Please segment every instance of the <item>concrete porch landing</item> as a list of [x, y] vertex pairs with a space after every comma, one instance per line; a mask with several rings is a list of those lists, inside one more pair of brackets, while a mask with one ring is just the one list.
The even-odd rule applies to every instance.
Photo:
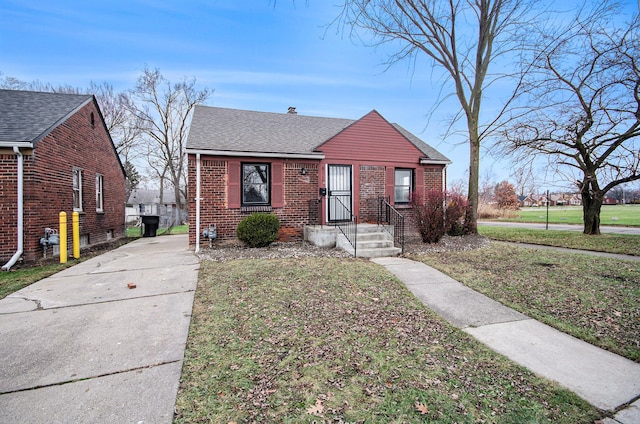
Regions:
[[401, 253], [401, 249], [394, 246], [393, 236], [382, 227], [376, 224], [363, 223], [357, 225], [357, 241], [355, 249], [337, 227], [326, 225], [306, 226], [304, 229], [304, 239], [314, 245], [319, 247], [330, 248], [337, 247], [351, 254], [355, 252], [355, 256], [368, 258], [396, 256]]

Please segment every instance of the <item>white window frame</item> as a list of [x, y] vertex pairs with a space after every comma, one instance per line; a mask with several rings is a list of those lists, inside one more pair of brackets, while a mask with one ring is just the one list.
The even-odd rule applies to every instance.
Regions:
[[104, 212], [104, 176], [101, 174], [96, 174], [96, 212]]
[[82, 207], [83, 201], [82, 197], [83, 187], [83, 172], [81, 168], [73, 168], [73, 211], [81, 212], [83, 211]]
[[[411, 200], [411, 195], [414, 190], [414, 170], [410, 168], [396, 168], [394, 174], [394, 204], [409, 204]], [[397, 195], [399, 189], [407, 192], [407, 199], [398, 200]], [[409, 176], [409, 184], [400, 184], [399, 177], [406, 177], [408, 172]]]

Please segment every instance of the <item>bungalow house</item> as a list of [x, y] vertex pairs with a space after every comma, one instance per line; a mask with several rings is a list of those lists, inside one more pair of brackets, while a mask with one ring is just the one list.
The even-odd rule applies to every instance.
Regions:
[[79, 211], [81, 247], [124, 236], [124, 171], [94, 96], [7, 90], [0, 90], [0, 203], [0, 258], [8, 270], [20, 257], [29, 262], [44, 256], [46, 246], [52, 252], [51, 246], [40, 244], [45, 232], [56, 234], [59, 228], [59, 212], [66, 212], [69, 225], [68, 247], [72, 246], [71, 232], [72, 212]]
[[537, 201], [534, 195], [530, 194], [526, 196], [522, 195], [518, 197], [519, 203], [521, 207], [527, 207], [538, 206]]
[[399, 125], [390, 123], [374, 110], [357, 120], [306, 116], [298, 115], [293, 107], [286, 113], [270, 113], [203, 106], [196, 106], [187, 143], [190, 243], [198, 249], [202, 229], [215, 225], [218, 239], [235, 239], [237, 224], [246, 216], [257, 211], [275, 213], [281, 220], [281, 239], [299, 239], [303, 237], [304, 227], [310, 224], [330, 225], [358, 218], [359, 223], [376, 222], [382, 197], [407, 217], [412, 193], [423, 196], [429, 190], [446, 191], [446, 166], [451, 163], [447, 158]]

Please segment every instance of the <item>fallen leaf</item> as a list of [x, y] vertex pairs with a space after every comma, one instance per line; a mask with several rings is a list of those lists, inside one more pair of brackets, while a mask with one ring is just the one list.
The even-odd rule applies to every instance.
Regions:
[[427, 406], [422, 403], [420, 403], [416, 402], [415, 405], [416, 410], [422, 414], [423, 415], [428, 414], [429, 412]]
[[324, 410], [324, 407], [321, 400], [317, 399], [315, 405], [310, 407], [306, 410], [307, 413], [312, 415], [321, 416]]
[[613, 314], [618, 317], [622, 316], [622, 313], [618, 311], [614, 311]]

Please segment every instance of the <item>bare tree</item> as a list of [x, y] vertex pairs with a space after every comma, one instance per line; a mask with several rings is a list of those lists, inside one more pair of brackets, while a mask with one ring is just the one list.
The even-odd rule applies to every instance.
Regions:
[[128, 91], [115, 92], [112, 85], [105, 81], [101, 85], [91, 81], [89, 88], [83, 88], [66, 85], [55, 86], [49, 83], [44, 83], [38, 80], [27, 82], [11, 77], [0, 78], [0, 88], [71, 94], [93, 94], [97, 100], [107, 128], [111, 135], [116, 149], [123, 163], [127, 162], [130, 158], [130, 152], [140, 134], [139, 125], [135, 121], [135, 116], [129, 113], [131, 102]]
[[130, 110], [137, 118], [142, 132], [147, 136], [149, 143], [149, 162], [159, 175], [161, 185], [165, 183], [163, 179], [168, 178], [174, 190], [177, 209], [184, 209], [182, 199], [186, 197], [186, 170], [185, 150], [189, 119], [193, 110], [196, 105], [204, 102], [211, 93], [208, 89], [197, 90], [195, 78], [185, 79], [176, 83], [172, 83], [163, 76], [158, 69], [151, 69], [145, 68], [135, 87], [131, 92], [133, 102], [130, 106]]
[[531, 60], [531, 71], [525, 77], [527, 82], [523, 87], [523, 102], [528, 106], [528, 113], [516, 120], [504, 134], [507, 152], [516, 156], [546, 155], [550, 164], [558, 173], [571, 174], [583, 198], [584, 234], [600, 234], [600, 212], [604, 195], [616, 186], [640, 179], [640, 22], [637, 15], [626, 22], [613, 2], [605, 1], [590, 9], [581, 9], [568, 25], [556, 29], [544, 28], [541, 32], [535, 55]]
[[516, 193], [521, 196], [525, 196], [537, 192], [537, 183], [535, 174], [533, 168], [533, 162], [529, 160], [518, 164], [512, 170], [510, 178], [515, 181], [515, 185]]
[[129, 92], [125, 91], [121, 92], [114, 91], [113, 86], [107, 82], [100, 84], [91, 82], [90, 87], [85, 92], [95, 95], [105, 120], [106, 125], [114, 142], [115, 147], [123, 163], [128, 162], [135, 158], [136, 154], [132, 152], [140, 140], [141, 132], [141, 124], [136, 115], [131, 113], [132, 108], [131, 105], [132, 101]]
[[453, 90], [462, 110], [453, 118], [452, 124], [460, 119], [465, 119], [470, 155], [468, 192], [471, 214], [468, 225], [471, 232], [477, 231], [480, 148], [482, 141], [489, 136], [510, 100], [505, 100], [494, 117], [481, 121], [481, 106], [487, 87], [506, 74], [489, 74], [489, 66], [501, 56], [513, 50], [519, 38], [516, 33], [524, 27], [522, 17], [529, 12], [529, 2], [525, 0], [345, 0], [338, 22], [356, 29], [361, 29], [375, 37], [370, 45], [379, 45], [389, 42], [399, 42], [400, 50], [390, 57], [390, 63], [395, 63], [424, 53], [437, 69], [441, 70], [453, 86]]

